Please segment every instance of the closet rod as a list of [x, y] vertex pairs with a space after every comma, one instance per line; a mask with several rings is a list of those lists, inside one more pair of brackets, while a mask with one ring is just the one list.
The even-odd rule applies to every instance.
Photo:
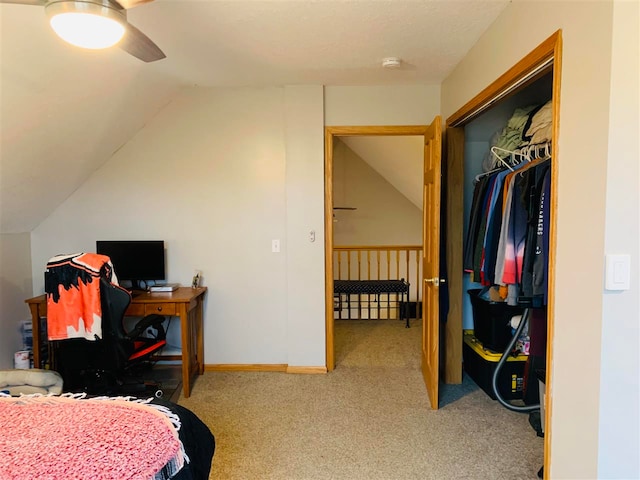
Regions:
[[481, 105], [450, 125], [451, 127], [455, 127], [459, 125], [464, 125], [466, 122], [482, 113], [494, 104], [533, 78], [552, 65], [554, 61], [554, 57], [550, 57], [518, 80], [501, 91]]
[[[513, 150], [513, 151], [494, 146], [490, 150], [503, 165], [513, 172], [514, 170], [511, 166], [494, 151], [494, 149], [514, 155], [522, 156], [524, 160], [530, 163], [536, 160], [551, 157], [551, 140], [540, 144], [530, 145]], [[499, 167], [479, 174], [474, 177], [474, 183], [477, 183], [482, 177], [505, 170], [504, 167]], [[531, 148], [534, 153], [532, 157], [530, 152]], [[545, 153], [542, 155], [538, 155], [539, 151]]]

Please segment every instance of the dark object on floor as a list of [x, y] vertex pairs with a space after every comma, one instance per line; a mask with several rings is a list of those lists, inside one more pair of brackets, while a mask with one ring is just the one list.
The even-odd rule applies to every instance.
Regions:
[[177, 404], [161, 399], [155, 399], [151, 402], [167, 407], [179, 416], [181, 423], [181, 428], [179, 431], [179, 437], [183, 444], [187, 455], [190, 459], [190, 463], [186, 464], [171, 480], [208, 480], [212, 462], [215, 451], [215, 437], [207, 426], [191, 411]]
[[401, 305], [401, 317], [403, 318], [410, 317], [408, 318], [418, 319], [422, 317], [422, 302], [408, 301], [410, 302], [403, 302]]
[[[502, 355], [488, 350], [472, 335], [465, 334], [463, 345], [463, 359], [464, 369], [479, 387], [483, 389], [492, 399], [496, 399], [492, 386], [492, 378], [498, 362]], [[498, 379], [499, 391], [502, 397], [509, 400], [516, 399], [522, 399], [524, 384], [524, 368], [527, 356], [510, 357], [500, 371]]]
[[540, 411], [536, 410], [529, 413], [529, 422], [532, 428], [535, 430], [538, 437], [544, 437], [543, 431]]
[[472, 306], [474, 329], [474, 334], [485, 348], [498, 352], [503, 352], [507, 346], [512, 337], [512, 332], [510, 322], [512, 317], [523, 313], [523, 308], [509, 305], [503, 302], [490, 302], [480, 297], [481, 289], [472, 289], [468, 291]]

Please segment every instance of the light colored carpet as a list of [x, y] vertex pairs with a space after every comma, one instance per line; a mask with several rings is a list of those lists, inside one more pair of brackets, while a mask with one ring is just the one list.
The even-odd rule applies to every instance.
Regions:
[[491, 399], [466, 376], [463, 385], [442, 385], [439, 411], [431, 411], [419, 367], [421, 324], [412, 319], [412, 328], [406, 330], [402, 322], [395, 320], [336, 321], [336, 370], [326, 375], [301, 375], [253, 372], [207, 372], [197, 379], [190, 399], [180, 398], [179, 403], [195, 412], [213, 431], [217, 444], [210, 479], [279, 479], [284, 480], [339, 479], [351, 480], [368, 479], [535, 479], [543, 460], [543, 442], [529, 425], [527, 415], [510, 412]]

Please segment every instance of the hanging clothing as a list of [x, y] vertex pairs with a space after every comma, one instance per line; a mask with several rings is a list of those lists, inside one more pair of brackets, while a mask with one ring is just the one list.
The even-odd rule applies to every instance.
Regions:
[[475, 185], [471, 208], [467, 233], [464, 250], [463, 267], [466, 272], [473, 272], [473, 261], [474, 251], [477, 240], [480, 223], [482, 208], [487, 187], [489, 183], [489, 177], [485, 176], [480, 179]]
[[552, 119], [553, 114], [552, 109], [552, 100], [532, 111], [533, 115], [530, 116], [530, 120], [525, 127], [520, 147], [532, 145], [542, 144], [551, 140], [552, 138]]
[[524, 260], [522, 282], [522, 296], [529, 298], [533, 298], [533, 285], [534, 265], [537, 256], [540, 256], [543, 252], [542, 245], [538, 243], [538, 237], [544, 231], [543, 218], [545, 214], [541, 209], [541, 204], [543, 193], [543, 183], [551, 165], [547, 162], [533, 169], [531, 177], [533, 177], [529, 191], [530, 198], [528, 199], [527, 206], [529, 210], [528, 215], [528, 232]]
[[535, 253], [533, 263], [532, 284], [533, 282], [532, 294], [534, 306], [547, 305], [548, 284], [549, 240], [550, 212], [549, 204], [550, 202], [551, 168], [547, 168], [542, 179], [542, 184], [538, 201], [538, 214], [536, 226]]
[[102, 338], [102, 312], [100, 294], [100, 275], [104, 274], [108, 280], [117, 285], [117, 279], [108, 256], [91, 253], [79, 253], [77, 254], [56, 256], [49, 260], [45, 274], [45, 289], [47, 296], [47, 331], [49, 340], [60, 340], [72, 338], [84, 338], [88, 340], [94, 340]]
[[500, 295], [510, 304], [546, 304], [549, 210], [550, 178], [550, 159], [540, 159], [532, 162], [524, 162], [516, 166], [513, 171], [505, 170], [482, 176], [475, 185], [464, 254], [464, 268], [472, 273], [472, 280], [487, 286], [500, 285]]

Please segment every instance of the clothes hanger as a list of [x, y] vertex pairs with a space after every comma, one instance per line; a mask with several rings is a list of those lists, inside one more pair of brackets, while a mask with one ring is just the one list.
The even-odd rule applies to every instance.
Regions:
[[522, 161], [515, 162], [516, 158], [514, 157], [519, 157], [527, 162], [531, 162], [530, 157], [525, 153], [521, 151], [516, 150], [514, 151], [495, 146], [490, 149], [491, 152], [499, 161], [513, 172], [513, 168], [497, 153], [498, 151], [502, 152], [507, 153], [511, 156], [513, 162], [512, 165], [516, 165]]
[[[548, 141], [543, 144], [539, 144], [531, 145], [527, 148], [527, 153], [529, 157], [533, 160], [544, 158], [551, 158], [550, 141]], [[531, 158], [531, 153], [533, 155]]]
[[492, 146], [490, 150], [491, 154], [492, 154], [496, 157], [499, 162], [505, 166], [511, 171], [513, 172], [515, 170], [496, 152], [499, 151], [505, 152], [510, 154], [514, 152], [495, 146]]
[[[538, 148], [544, 148], [545, 154], [544, 158], [549, 158], [550, 142], [546, 142], [545, 146], [537, 145], [530, 145], [514, 151], [495, 146], [491, 147], [490, 152], [500, 163], [512, 172], [516, 172], [512, 166], [517, 166], [522, 163], [522, 159], [530, 164], [534, 161], [543, 157], [538, 156]], [[501, 167], [476, 175], [474, 178], [474, 183], [476, 183], [483, 177], [503, 170], [503, 168]], [[508, 153], [511, 158], [511, 164], [504, 159], [498, 152]], [[520, 161], [516, 162], [516, 157], [521, 157]]]
[[481, 173], [475, 176], [474, 179], [474, 183], [477, 183], [482, 177], [490, 175], [504, 170], [503, 167], [499, 167], [486, 172]]
[[[516, 171], [510, 165], [516, 165], [522, 162], [514, 162], [514, 156], [522, 156], [525, 160], [531, 161], [523, 153], [515, 151], [504, 149], [500, 147], [495, 146], [490, 148], [490, 152], [504, 167], [508, 168], [512, 172]], [[503, 170], [503, 167], [499, 167], [489, 171], [479, 174], [474, 177], [474, 183], [476, 183], [483, 177]], [[497, 153], [499, 151], [507, 153], [511, 156], [513, 164], [508, 162]]]

